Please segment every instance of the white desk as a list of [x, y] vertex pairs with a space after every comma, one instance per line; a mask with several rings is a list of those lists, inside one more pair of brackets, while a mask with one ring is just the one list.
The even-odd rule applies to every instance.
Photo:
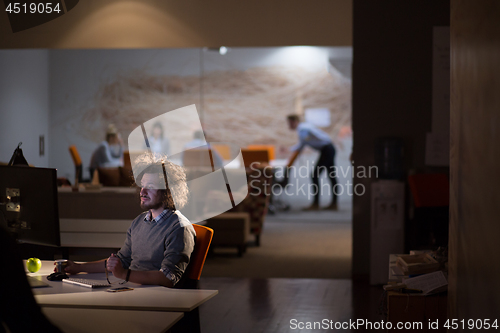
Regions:
[[[55, 307], [101, 309], [159, 311], [177, 311], [186, 312], [191, 311], [218, 294], [218, 290], [204, 290], [196, 289], [192, 290], [174, 289], [158, 286], [151, 286], [141, 285], [130, 282], [124, 285], [134, 288], [134, 290], [114, 293], [106, 292], [106, 288], [99, 288], [93, 289], [64, 283], [61, 281], [47, 281], [46, 276], [52, 272], [54, 267], [53, 262], [43, 260], [40, 272], [27, 274], [36, 277], [49, 285], [49, 287], [32, 289], [37, 303], [43, 307]], [[94, 273], [92, 274], [78, 274], [77, 277], [106, 281], [105, 273]], [[112, 276], [112, 273], [109, 278], [112, 283], [116, 281], [122, 281]], [[117, 286], [116, 282], [113, 286]]]
[[[71, 294], [78, 293], [102, 291], [103, 289], [98, 288], [94, 289], [73, 285], [64, 283], [61, 281], [51, 281], [47, 280], [47, 276], [52, 273], [55, 267], [53, 261], [42, 260], [42, 267], [37, 273], [27, 273], [27, 275], [37, 279], [49, 285], [49, 287], [33, 288], [32, 291], [34, 295], [55, 294], [64, 294], [66, 293]], [[97, 273], [87, 274], [86, 273], [70, 276], [74, 277], [97, 280], [106, 281], [105, 274], [103, 273]], [[128, 286], [132, 288], [143, 288], [154, 287], [152, 286], [145, 286], [129, 282], [123, 286]], [[117, 283], [114, 282], [121, 282], [122, 280], [116, 278], [111, 274], [109, 274], [109, 278], [114, 287]]]
[[41, 310], [51, 322], [60, 328], [63, 332], [70, 333], [111, 332], [120, 332], [135, 333], [150, 332], [155, 333], [166, 332], [177, 322], [183, 317], [183, 312], [166, 312], [114, 310], [61, 308], [51, 308], [45, 307]]
[[[64, 294], [87, 293], [92, 293], [105, 290], [107, 288], [88, 288], [76, 285], [68, 284], [61, 281], [47, 281], [47, 274], [43, 275], [39, 274], [27, 274], [30, 276], [40, 280], [49, 285], [48, 287], [32, 288], [33, 295], [47, 295]], [[94, 273], [92, 274], [80, 274], [71, 276], [69, 277], [97, 280], [107, 282], [104, 273]], [[122, 286], [127, 286], [133, 288], [150, 288], [155, 286], [149, 286], [136, 284], [131, 282], [126, 283]], [[123, 281], [116, 278], [114, 278], [111, 273], [109, 279], [113, 283], [111, 287], [116, 287], [120, 285], [117, 283]]]
[[87, 308], [94, 309], [137, 310], [138, 311], [174, 311], [187, 312], [191, 311], [210, 299], [219, 292], [215, 290], [190, 290], [174, 289], [156, 286], [147, 288], [136, 288], [130, 291], [111, 293], [102, 289], [90, 292], [55, 294], [35, 295], [36, 302], [43, 307]]

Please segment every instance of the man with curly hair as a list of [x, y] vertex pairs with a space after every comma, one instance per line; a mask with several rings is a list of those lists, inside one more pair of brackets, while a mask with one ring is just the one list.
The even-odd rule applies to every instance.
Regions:
[[188, 265], [195, 242], [195, 231], [189, 220], [176, 209], [184, 206], [187, 202], [188, 190], [186, 182], [186, 176], [183, 168], [168, 161], [164, 155], [147, 153], [138, 157], [134, 162], [134, 174], [136, 183], [140, 188], [140, 205], [145, 211], [134, 219], [128, 231], [124, 245], [116, 255], [112, 253], [109, 258], [97, 261], [77, 264], [71, 261], [65, 271], [70, 274], [76, 274], [80, 272], [105, 272], [105, 267], [116, 277], [139, 284], [161, 285], [168, 287], [181, 287], [183, 283], [182, 276]]

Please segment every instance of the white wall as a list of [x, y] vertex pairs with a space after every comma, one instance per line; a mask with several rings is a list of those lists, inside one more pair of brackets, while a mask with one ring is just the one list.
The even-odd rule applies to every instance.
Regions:
[[[88, 166], [91, 154], [97, 143], [104, 138], [103, 124], [115, 122], [131, 113], [125, 108], [110, 114], [109, 110], [103, 110], [95, 104], [104, 86], [117, 80], [121, 75], [146, 74], [155, 76], [170, 75], [182, 77], [191, 76], [195, 79], [200, 73], [200, 52], [204, 53], [206, 74], [216, 71], [246, 70], [254, 67], [291, 66], [305, 66], [326, 69], [327, 59], [351, 57], [352, 48], [329, 48], [290, 47], [286, 48], [234, 48], [225, 56], [221, 56], [216, 52], [187, 49], [107, 50], [0, 50], [0, 139], [0, 161], [8, 162], [18, 142], [22, 141], [25, 155], [29, 163], [39, 166], [58, 168], [58, 175], [73, 180], [74, 167], [67, 147], [73, 143], [79, 148], [84, 167]], [[191, 93], [181, 98], [179, 106], [171, 105], [175, 95], [166, 96], [162, 103], [153, 106], [155, 115], [183, 106], [199, 102], [199, 91], [195, 88]], [[152, 117], [144, 112], [133, 112], [133, 123], [140, 123]], [[40, 135], [45, 135], [45, 156], [38, 156], [38, 140]], [[88, 110], [96, 108], [97, 118], [88, 116]], [[291, 93], [289, 106], [293, 109], [295, 94]], [[124, 138], [128, 136], [126, 129], [122, 127]], [[148, 95], [147, 100], [155, 100]], [[129, 107], [131, 102], [123, 105]], [[295, 136], [287, 131], [287, 135]]]
[[[266, 138], [271, 127], [282, 145], [291, 146], [296, 139], [296, 134], [288, 130], [284, 120], [286, 115], [294, 110], [297, 86], [302, 87], [305, 107], [318, 106], [337, 108], [350, 119], [350, 83], [347, 89], [327, 73], [329, 59], [344, 59], [352, 57], [352, 47], [303, 47], [261, 48], [232, 48], [229, 53], [223, 56], [216, 51], [196, 49], [90, 50], [50, 50], [50, 122], [51, 144], [50, 164], [60, 170], [60, 176], [73, 180], [74, 167], [68, 152], [69, 145], [76, 145], [82, 158], [85, 178], [89, 177], [87, 170], [93, 150], [104, 137], [106, 126], [110, 123], [115, 123], [126, 143], [129, 133], [139, 124], [166, 112], [192, 104], [196, 104], [205, 128], [215, 141], [235, 143], [244, 146], [249, 143], [276, 142], [259, 138]], [[204, 107], [200, 108], [200, 88], [201, 60], [199, 56], [203, 56], [204, 80]], [[305, 68], [313, 80], [298, 76], [296, 71]], [[268, 68], [264, 73], [256, 70]], [[160, 83], [163, 88], [157, 91]]]
[[[49, 50], [0, 50], [0, 162], [9, 162], [13, 152], [19, 142], [23, 142], [22, 148], [25, 157], [30, 164], [39, 167], [48, 167], [49, 133], [48, 129], [49, 109], [49, 96], [48, 81], [49, 77], [48, 64]], [[39, 156], [39, 135], [45, 136], [45, 156]]]
[[[106, 127], [110, 123], [114, 123], [119, 129], [126, 145], [131, 130], [136, 126], [150, 119], [150, 115], [138, 111], [134, 113], [134, 119], [130, 119], [126, 109], [116, 110], [111, 111], [98, 103], [103, 92], [103, 87], [119, 78], [129, 78], [138, 75], [172, 75], [183, 76], [190, 75], [195, 76], [199, 75], [199, 49], [146, 49], [142, 50], [50, 50], [50, 130], [52, 135], [50, 160], [50, 164], [60, 170], [60, 175], [74, 181], [74, 166], [67, 148], [71, 145], [75, 145], [79, 151], [84, 169], [84, 178], [90, 178], [88, 170], [92, 153], [100, 142], [104, 140]], [[155, 116], [176, 108], [167, 104], [156, 105], [156, 109], [152, 111]], [[181, 106], [193, 104], [199, 102], [199, 94], [196, 90], [194, 99]], [[122, 127], [122, 121], [129, 121], [135, 123], [131, 129]], [[148, 103], [152, 98], [145, 97], [141, 103]], [[127, 107], [135, 103], [122, 103]]]

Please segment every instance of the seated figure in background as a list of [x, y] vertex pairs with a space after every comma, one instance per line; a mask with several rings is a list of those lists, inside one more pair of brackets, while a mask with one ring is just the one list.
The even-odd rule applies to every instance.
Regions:
[[[70, 274], [76, 274], [80, 272], [104, 272], [107, 268], [115, 277], [128, 281], [141, 284], [158, 285], [169, 287], [183, 287], [181, 279], [189, 263], [191, 254], [195, 244], [195, 231], [189, 220], [175, 208], [181, 208], [187, 203], [188, 193], [184, 169], [168, 161], [165, 155], [147, 153], [140, 156], [134, 161], [133, 166], [137, 184], [141, 187], [140, 194], [140, 207], [146, 211], [135, 218], [127, 232], [127, 236], [124, 244], [117, 254], [113, 254], [108, 258], [97, 261], [77, 264], [71, 261], [65, 271]], [[164, 166], [168, 181], [164, 179]]]
[[116, 167], [123, 166], [123, 155], [124, 151], [123, 146], [123, 141], [114, 124], [109, 124], [106, 134], [106, 139], [102, 141], [93, 153], [91, 159], [90, 166], [91, 172], [91, 176], [93, 176], [93, 170], [104, 167]]
[[170, 155], [170, 143], [167, 137], [165, 137], [162, 125], [160, 122], [156, 122], [153, 126], [150, 134], [148, 137], [149, 145], [152, 152], [166, 154], [167, 156]]

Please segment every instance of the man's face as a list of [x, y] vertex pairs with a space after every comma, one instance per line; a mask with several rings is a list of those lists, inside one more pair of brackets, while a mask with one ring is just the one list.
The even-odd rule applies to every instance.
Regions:
[[140, 196], [141, 202], [140, 204], [141, 208], [145, 210], [162, 208], [163, 203], [161, 200], [161, 196], [162, 192], [157, 189], [165, 186], [160, 186], [160, 182], [162, 181], [157, 174], [146, 173], [142, 178], [141, 183], [141, 187]]
[[294, 120], [288, 120], [289, 129], [291, 130], [295, 130], [297, 127], [299, 123], [298, 121]]

